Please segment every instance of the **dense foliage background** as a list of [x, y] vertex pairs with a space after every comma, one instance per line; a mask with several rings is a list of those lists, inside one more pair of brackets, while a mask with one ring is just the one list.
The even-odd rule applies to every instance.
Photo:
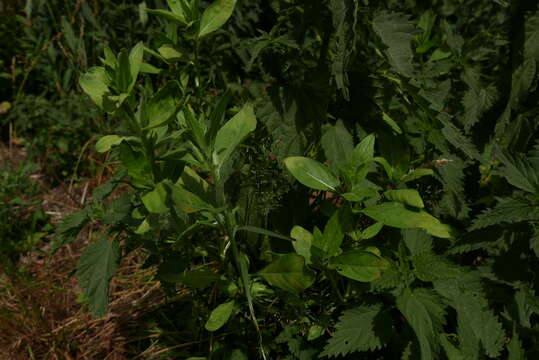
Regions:
[[[48, 305], [39, 305], [32, 288], [58, 288], [80, 317], [90, 312], [122, 333], [122, 348], [114, 352], [116, 358], [219, 359], [481, 359], [485, 358], [532, 359], [538, 356], [539, 182], [538, 100], [539, 8], [533, 1], [442, 0], [424, 1], [314, 0], [118, 1], [0, 0], [0, 259], [1, 263], [0, 344], [12, 358], [106, 358], [111, 346], [86, 350], [84, 332], [96, 324], [89, 316], [67, 335], [48, 314]], [[72, 251], [77, 254], [71, 264], [50, 268], [51, 261]], [[46, 286], [39, 268], [67, 275]], [[22, 336], [31, 326], [41, 329], [40, 341]], [[119, 307], [117, 299], [132, 290], [132, 306]], [[138, 287], [159, 292], [150, 305]]]

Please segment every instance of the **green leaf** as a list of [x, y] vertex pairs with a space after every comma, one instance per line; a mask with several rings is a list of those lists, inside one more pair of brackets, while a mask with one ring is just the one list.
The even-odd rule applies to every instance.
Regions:
[[346, 164], [354, 149], [352, 136], [348, 131], [341, 120], [338, 120], [335, 125], [326, 125], [323, 130], [324, 132], [321, 139], [321, 144], [324, 150], [326, 158], [331, 166], [336, 169], [340, 169]]
[[101, 317], [106, 314], [108, 305], [108, 297], [109, 281], [116, 272], [118, 262], [120, 255], [118, 241], [110, 241], [104, 235], [99, 240], [86, 247], [81, 256], [76, 270], [76, 274], [79, 280], [80, 285], [88, 302], [90, 310], [96, 316]]
[[287, 157], [284, 161], [286, 167], [297, 180], [304, 185], [313, 189], [327, 191], [336, 191], [336, 188], [340, 185], [340, 181], [336, 178], [326, 166], [314, 160], [304, 157]]
[[117, 135], [108, 135], [101, 137], [96, 143], [95, 148], [97, 152], [102, 153], [109, 151], [112, 147], [120, 144], [125, 138], [126, 137], [121, 137]]
[[159, 182], [153, 190], [144, 195], [141, 199], [147, 210], [151, 213], [161, 214], [170, 211], [166, 203], [167, 196], [167, 192], [163, 184]]
[[233, 11], [236, 4], [236, 0], [215, 0], [203, 13], [200, 22], [198, 37], [202, 37], [210, 33], [215, 31], [224, 25], [231, 15]]
[[358, 250], [353, 250], [332, 259], [331, 264], [335, 265], [337, 272], [344, 276], [357, 281], [365, 282], [369, 282], [377, 279], [381, 276], [383, 271], [389, 267], [389, 263], [384, 259], [368, 251]]
[[419, 168], [421, 169], [415, 169], [410, 172], [402, 177], [400, 181], [407, 182], [412, 181], [422, 177], [425, 176], [433, 175], [434, 171], [431, 169]]
[[313, 235], [307, 230], [300, 226], [294, 226], [291, 231], [290, 236], [294, 239], [293, 246], [297, 254], [303, 256], [307, 265], [311, 263], [311, 248], [313, 241]]
[[390, 202], [368, 207], [361, 211], [361, 212], [377, 221], [384, 223], [385, 225], [404, 229], [411, 228], [421, 228], [425, 230], [430, 234], [442, 238], [447, 238], [451, 237], [449, 226], [442, 223], [437, 219], [423, 210], [409, 210], [404, 204], [395, 202]]
[[383, 223], [378, 222], [372, 225], [371, 225], [364, 229], [361, 233], [361, 239], [364, 240], [370, 239], [377, 235], [383, 227]]
[[352, 221], [348, 207], [344, 207], [336, 210], [325, 226], [323, 234], [321, 237], [316, 237], [313, 239], [312, 246], [320, 251], [319, 257], [326, 258], [337, 255], [341, 251], [340, 248], [342, 242], [345, 234], [351, 227]]
[[146, 9], [146, 13], [147, 12], [151, 14], [156, 15], [165, 19], [174, 22], [183, 26], [187, 25], [185, 18], [173, 12], [165, 10], [155, 9]]
[[186, 18], [186, 14], [184, 10], [184, 5], [183, 7], [182, 3], [184, 0], [167, 0], [167, 4], [174, 14], [184, 19]]
[[396, 300], [397, 307], [404, 316], [416, 334], [420, 346], [421, 358], [423, 360], [438, 359], [438, 355], [440, 350], [439, 336], [445, 323], [445, 312], [444, 307], [440, 299], [434, 291], [423, 288], [419, 288], [414, 290], [406, 289]]
[[527, 192], [539, 194], [539, 170], [528, 158], [521, 154], [510, 154], [506, 151], [497, 147], [496, 156], [502, 162], [503, 166], [494, 173], [503, 176], [512, 185]]
[[411, 45], [415, 28], [412, 22], [410, 22], [407, 16], [401, 13], [394, 13], [382, 12], [373, 18], [372, 25], [375, 32], [387, 47], [386, 53], [389, 61], [397, 72], [407, 77], [412, 77], [414, 70], [412, 62], [413, 57], [413, 53]]
[[502, 349], [506, 336], [501, 324], [498, 318], [489, 304], [479, 276], [475, 273], [467, 273], [455, 278], [438, 281], [434, 283], [435, 290], [449, 300], [449, 304], [457, 311], [458, 331], [461, 350], [467, 358], [479, 358], [481, 346], [489, 357], [498, 358]]
[[202, 289], [206, 288], [212, 284], [216, 281], [220, 279], [219, 275], [207, 269], [200, 269], [196, 270], [189, 271], [181, 275], [176, 281], [190, 288], [197, 289]]
[[181, 60], [183, 56], [184, 55], [170, 45], [164, 45], [159, 48], [158, 49], [159, 54], [165, 59], [168, 61], [173, 62]]
[[195, 194], [189, 191], [183, 187], [177, 184], [169, 185], [172, 193], [172, 198], [176, 205], [180, 209], [186, 213], [192, 213], [197, 212], [203, 210], [209, 210], [213, 208], [210, 204], [207, 203]]
[[415, 207], [420, 208], [424, 208], [424, 204], [417, 190], [409, 189], [402, 189], [398, 190], [389, 190], [384, 192], [384, 196], [389, 200], [398, 202]]
[[251, 104], [246, 104], [234, 117], [223, 125], [217, 132], [214, 145], [213, 160], [217, 166], [222, 166], [228, 159], [235, 149], [256, 127], [257, 121]]
[[389, 125], [396, 134], [402, 134], [402, 130], [398, 125], [395, 120], [394, 120], [385, 112], [382, 113], [382, 118], [384, 122]]
[[87, 72], [82, 75], [79, 80], [79, 83], [84, 92], [91, 98], [93, 102], [101, 108], [103, 108], [103, 98], [109, 91], [107, 78], [105, 68], [101, 67], [91, 67]]
[[138, 42], [132, 49], [129, 54], [129, 65], [130, 77], [131, 81], [128, 88], [128, 93], [132, 90], [135, 84], [143, 62], [144, 46], [142, 42]]
[[258, 273], [271, 285], [293, 293], [299, 293], [312, 285], [315, 280], [315, 276], [313, 272], [305, 266], [305, 262], [304, 258], [296, 254], [286, 254], [270, 264]]
[[382, 312], [382, 305], [379, 304], [375, 305], [363, 305], [343, 312], [336, 326], [335, 332], [328, 342], [320, 356], [321, 357], [334, 357], [345, 356], [352, 353], [360, 351], [372, 351], [382, 348], [390, 338], [393, 332], [391, 316], [386, 312]]
[[179, 84], [175, 81], [170, 81], [156, 93], [152, 97], [147, 104], [146, 109], [146, 114], [148, 121], [148, 125], [146, 129], [156, 128], [165, 124], [176, 115], [177, 111], [178, 111], [177, 106], [180, 100], [180, 89]]
[[521, 341], [516, 330], [516, 327], [513, 327], [513, 335], [508, 345], [507, 346], [508, 356], [507, 360], [525, 360], [526, 358], [526, 353]]
[[497, 198], [498, 202], [493, 208], [487, 209], [477, 216], [469, 230], [475, 230], [498, 224], [507, 223], [514, 223], [535, 220], [539, 220], [539, 207], [536, 205], [526, 200], [511, 198]]
[[344, 172], [348, 180], [354, 185], [361, 183], [368, 170], [368, 166], [374, 157], [374, 152], [375, 138], [372, 134], [365, 137], [354, 149], [345, 167]]
[[229, 319], [232, 314], [235, 305], [235, 301], [231, 300], [218, 306], [211, 312], [210, 316], [205, 325], [206, 330], [211, 331], [215, 331], [222, 327]]

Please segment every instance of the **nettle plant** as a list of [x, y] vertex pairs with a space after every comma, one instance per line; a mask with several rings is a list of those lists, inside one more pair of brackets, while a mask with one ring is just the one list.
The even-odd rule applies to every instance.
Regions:
[[[230, 92], [209, 104], [204, 94], [203, 78], [195, 59], [179, 71], [164, 72], [143, 60], [146, 53], [168, 64], [175, 64], [181, 47], [177, 40], [154, 51], [139, 43], [129, 51], [123, 50], [116, 54], [106, 47], [102, 66], [93, 67], [79, 79], [81, 87], [100, 108], [120, 122], [118, 133], [101, 137], [95, 145], [99, 153], [110, 153], [110, 159], [118, 162], [113, 178], [93, 192], [93, 205], [65, 218], [60, 227], [55, 249], [72, 240], [86, 223], [98, 221], [104, 232], [84, 250], [76, 271], [91, 311], [102, 317], [107, 311], [109, 281], [115, 273], [122, 254], [143, 246], [149, 255], [147, 265], [158, 265], [157, 276], [170, 295], [178, 287], [186, 287], [201, 294], [212, 286], [208, 310], [200, 310], [198, 317], [204, 318], [204, 328], [212, 334], [234, 319], [240, 324], [246, 318], [256, 330], [260, 354], [264, 359], [273, 347], [264, 336], [259, 308], [273, 298], [297, 295], [310, 288], [322, 288], [328, 283], [340, 305], [357, 305], [366, 290], [357, 284], [374, 283], [373, 287], [390, 289], [398, 307], [419, 336], [424, 326], [415, 322], [411, 307], [429, 302], [434, 295], [427, 289], [412, 290], [414, 251], [429, 253], [430, 236], [449, 239], [452, 230], [426, 211], [420, 194], [406, 184], [434, 173], [430, 168], [402, 169], [375, 155], [375, 136], [366, 136], [355, 147], [352, 136], [341, 122], [326, 126], [321, 140], [327, 161], [326, 165], [310, 158], [294, 156], [284, 159], [284, 166], [300, 183], [332, 200], [334, 206], [325, 211], [330, 216], [323, 229], [294, 226], [288, 236], [246, 222], [243, 215], [247, 210], [237, 197], [238, 187], [229, 185], [241, 169], [244, 142], [258, 129], [253, 105], [249, 101], [229, 110]], [[196, 50], [205, 37], [220, 28], [231, 15], [236, 1], [217, 0], [203, 12], [199, 11], [198, 1], [169, 1], [170, 10], [149, 10], [171, 22], [166, 35], [170, 38], [180, 30]], [[351, 339], [347, 327], [349, 316], [368, 327], [382, 310], [382, 302], [349, 310], [319, 356], [334, 356], [379, 348], [387, 342], [363, 329], [367, 337]], [[288, 243], [289, 253], [270, 251], [268, 257], [251, 243], [248, 233]], [[329, 324], [312, 321], [308, 340], [320, 338]], [[404, 242], [380, 235], [384, 227], [403, 229]], [[166, 74], [164, 84], [154, 91], [150, 78], [143, 78], [141, 73]], [[419, 339], [422, 352], [431, 352], [428, 335], [427, 340]], [[105, 201], [119, 186], [121, 195]], [[384, 327], [392, 330], [391, 320], [384, 319]], [[372, 244], [377, 237], [388, 240]], [[212, 351], [222, 351], [222, 344]], [[209, 342], [218, 340], [210, 335]]]

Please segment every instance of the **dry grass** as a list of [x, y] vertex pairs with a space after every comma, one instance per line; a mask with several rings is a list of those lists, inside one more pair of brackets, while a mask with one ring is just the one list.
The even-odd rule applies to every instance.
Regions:
[[71, 246], [66, 246], [50, 259], [37, 251], [24, 260], [28, 269], [28, 275], [8, 275], [4, 274], [0, 276], [0, 325], [0, 359], [128, 359], [127, 348], [130, 336], [129, 331], [145, 313], [151, 311], [163, 303], [164, 297], [158, 283], [152, 280], [152, 270], [140, 270], [142, 258], [135, 253], [125, 258], [121, 265], [118, 276], [112, 281], [110, 297], [111, 301], [109, 315], [100, 319], [94, 319], [77, 300], [80, 292], [75, 277], [70, 275], [78, 259], [79, 251]]

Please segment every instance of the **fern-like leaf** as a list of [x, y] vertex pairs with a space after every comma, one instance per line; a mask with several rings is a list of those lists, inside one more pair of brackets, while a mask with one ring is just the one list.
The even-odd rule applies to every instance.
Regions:
[[471, 231], [503, 223], [514, 223], [538, 219], [539, 215], [539, 207], [531, 203], [527, 200], [508, 198], [498, 198], [498, 202], [495, 207], [484, 211], [476, 218], [473, 224], [469, 229]]

